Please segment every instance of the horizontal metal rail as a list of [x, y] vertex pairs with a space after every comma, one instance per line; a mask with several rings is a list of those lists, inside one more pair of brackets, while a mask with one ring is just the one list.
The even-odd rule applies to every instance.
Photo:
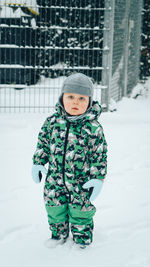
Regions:
[[[49, 29], [60, 30], [58, 29], [63, 30], [72, 30], [77, 32], [78, 31], [98, 31], [109, 30], [109, 28], [101, 28], [97, 26], [92, 28], [78, 27], [79, 28], [75, 27], [67, 26], [66, 27], [60, 26], [44, 26], [40, 25], [40, 29], [51, 30]], [[35, 30], [39, 28], [37, 25], [36, 28], [32, 29], [34, 28], [32, 26], [28, 26], [24, 25], [26, 26], [20, 25], [13, 25], [1, 24], [0, 26], [3, 28], [22, 28]]]
[[94, 48], [87, 48], [75, 47], [69, 46], [71, 47], [60, 47], [56, 46], [54, 47], [50, 46], [46, 46], [42, 47], [44, 46], [39, 47], [35, 46], [34, 47], [32, 46], [25, 46], [9, 45], [2, 44], [1, 43], [0, 48], [11, 49], [9, 48], [14, 48], [18, 49], [17, 48], [20, 50], [21, 49], [25, 49], [40, 50], [40, 51], [45, 50], [70, 50], [85, 51], [83, 50], [88, 51], [103, 51], [103, 48], [96, 47]]
[[[92, 7], [86, 6], [88, 7], [73, 7], [61, 6], [63, 5], [59, 6], [54, 6], [50, 5], [52, 6], [45, 5], [44, 7], [39, 5], [38, 5], [35, 7], [42, 9], [52, 9], [57, 10], [55, 9], [71, 10], [78, 10], [93, 11], [97, 11], [97, 10], [102, 11], [109, 10], [107, 11], [111, 10], [107, 8]], [[8, 5], [7, 3], [5, 6], [7, 6], [14, 8], [14, 4], [9, 3], [11, 4]], [[23, 4], [18, 4], [19, 7], [25, 7], [25, 5]], [[36, 6], [32, 5], [32, 3], [31, 2], [30, 7], [31, 8]], [[3, 7], [4, 5], [1, 5], [0, 3], [0, 7]], [[17, 7], [17, 2], [16, 5]]]
[[[36, 67], [31, 66], [15, 65], [16, 64], [9, 65], [5, 65], [1, 64], [0, 67], [2, 69], [21, 69], [19, 68], [24, 69], [35, 69], [39, 70], [46, 69], [64, 70], [77, 70], [81, 69], [90, 70], [102, 70], [105, 68], [101, 67], [94, 67], [82, 66], [84, 67], [80, 66], [75, 66], [71, 67], [71, 66], [62, 67], [56, 66], [57, 67], [53, 66], [48, 67], [44, 66], [45, 67], [39, 66], [34, 66]], [[109, 67], [108, 68], [109, 70]]]

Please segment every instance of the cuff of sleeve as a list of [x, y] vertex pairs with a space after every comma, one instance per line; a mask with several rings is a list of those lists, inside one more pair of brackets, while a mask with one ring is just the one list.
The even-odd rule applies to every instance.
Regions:
[[96, 176], [91, 175], [90, 178], [93, 179], [104, 180], [105, 178], [105, 176], [101, 176], [101, 175], [98, 176], [94, 175]]

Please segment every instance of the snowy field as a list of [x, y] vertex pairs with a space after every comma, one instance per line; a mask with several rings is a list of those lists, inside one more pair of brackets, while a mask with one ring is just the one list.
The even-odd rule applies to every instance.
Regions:
[[73, 246], [71, 235], [66, 244], [57, 246], [57, 248], [50, 249], [46, 248], [44, 244], [49, 236], [48, 223], [43, 201], [43, 192], [44, 180], [38, 185], [33, 182], [31, 178], [32, 157], [37, 141], [37, 136], [41, 126], [45, 119], [49, 114], [16, 114], [0, 113], [0, 167], [0, 217], [0, 267], [45, 267], [49, 266], [62, 267], [129, 267], [150, 267], [150, 255], [149, 251], [150, 237], [150, 153], [150, 97], [147, 92], [147, 97], [143, 96], [135, 99], [130, 98], [125, 98], [117, 104], [117, 112], [109, 112], [101, 115], [100, 120], [103, 125], [108, 144], [108, 175], [101, 193], [95, 202], [97, 209], [95, 217], [94, 243], [85, 250], [80, 250]]

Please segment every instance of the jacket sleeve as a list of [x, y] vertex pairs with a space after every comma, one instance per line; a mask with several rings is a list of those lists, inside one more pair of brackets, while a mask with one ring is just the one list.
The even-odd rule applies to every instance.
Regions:
[[104, 179], [107, 173], [107, 145], [103, 130], [102, 126], [99, 126], [95, 133], [95, 137], [93, 137], [92, 145], [91, 149], [90, 158], [90, 178], [93, 179]]
[[36, 150], [33, 156], [33, 164], [38, 165], [44, 165], [48, 162], [49, 158], [49, 134], [49, 128], [50, 122], [47, 118], [43, 125], [40, 132], [39, 132], [37, 145]]

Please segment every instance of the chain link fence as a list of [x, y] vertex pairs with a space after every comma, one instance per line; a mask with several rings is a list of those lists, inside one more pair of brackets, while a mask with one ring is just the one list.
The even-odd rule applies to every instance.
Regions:
[[141, 36], [141, 26], [142, 4], [142, 0], [111, 0], [104, 3], [108, 6], [107, 10], [111, 9], [111, 12], [105, 12], [104, 24], [108, 30], [105, 30], [104, 35], [104, 47], [103, 58], [104, 56], [103, 65], [104, 69], [102, 82], [106, 87], [103, 92], [102, 97], [102, 102], [108, 107], [111, 99], [118, 101], [124, 96], [128, 96], [131, 92], [133, 88], [137, 83], [139, 79], [140, 54]]
[[104, 0], [87, 0], [83, 1], [79, 0], [13, 0], [1, 0], [0, 5], [0, 112], [47, 112], [54, 107], [60, 93], [60, 88], [65, 77], [74, 72], [81, 72], [89, 76], [93, 80], [95, 87], [95, 98], [98, 99], [107, 110], [111, 98], [117, 101], [130, 92], [132, 88], [136, 83], [138, 78], [140, 35], [141, 15], [140, 11], [142, 6], [140, 0]]

